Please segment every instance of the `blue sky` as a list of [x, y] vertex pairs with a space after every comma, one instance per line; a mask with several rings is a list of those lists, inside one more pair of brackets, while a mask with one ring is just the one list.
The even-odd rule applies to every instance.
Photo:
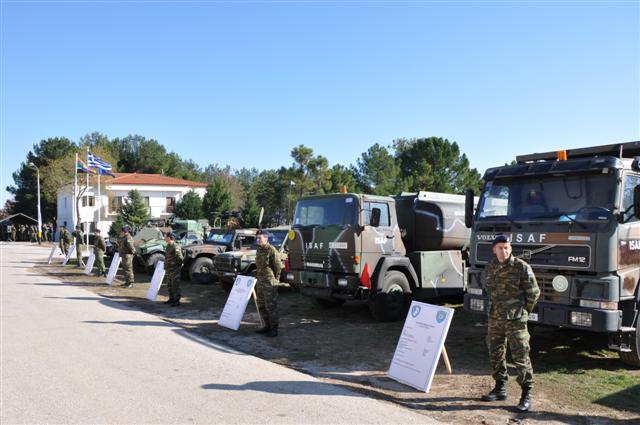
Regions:
[[155, 139], [185, 159], [193, 159], [202, 166], [214, 163], [238, 167], [274, 168], [291, 163], [290, 148], [304, 143], [334, 163], [351, 164], [374, 143], [390, 144], [393, 139], [436, 136], [456, 141], [478, 171], [510, 161], [518, 154], [636, 140], [640, 140], [640, 1], [632, 1], [386, 2], [273, 1], [269, 2], [161, 1], [1, 1], [1, 142], [0, 201], [4, 204], [12, 174], [34, 144], [49, 137], [65, 136], [75, 141], [94, 130], [113, 138], [136, 134]]

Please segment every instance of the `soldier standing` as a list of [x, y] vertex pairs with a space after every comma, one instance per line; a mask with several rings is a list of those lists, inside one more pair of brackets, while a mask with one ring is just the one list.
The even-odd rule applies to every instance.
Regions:
[[66, 257], [66, 256], [68, 252], [70, 243], [72, 238], [70, 233], [67, 230], [65, 225], [63, 225], [60, 229], [60, 235], [59, 246], [62, 252], [62, 255]]
[[167, 282], [169, 293], [169, 299], [164, 303], [173, 306], [179, 306], [181, 297], [180, 288], [180, 280], [181, 270], [183, 259], [182, 248], [175, 243], [175, 234], [171, 232], [167, 232], [165, 235], [165, 241], [167, 244], [165, 259], [165, 278]]
[[15, 242], [17, 237], [17, 233], [16, 226], [12, 224], [10, 232], [11, 241], [14, 242]]
[[134, 282], [133, 263], [133, 258], [135, 251], [133, 238], [130, 234], [130, 230], [129, 226], [124, 226], [121, 231], [121, 236], [118, 247], [120, 255], [122, 259], [122, 264], [125, 281], [121, 286], [125, 288], [131, 288]]
[[96, 276], [106, 276], [106, 270], [104, 262], [104, 254], [106, 249], [106, 245], [101, 235], [101, 230], [96, 228], [94, 238], [94, 247], [95, 265], [97, 269]]
[[84, 235], [79, 225], [75, 227], [75, 231], [71, 234], [74, 238], [75, 242], [76, 255], [77, 261], [77, 267], [84, 267], [85, 265], [82, 258], [82, 248]]
[[274, 337], [278, 335], [278, 328], [279, 322], [277, 306], [277, 296], [278, 298], [277, 285], [281, 270], [281, 264], [279, 252], [276, 248], [270, 245], [268, 241], [270, 234], [260, 229], [257, 233], [257, 238], [258, 246], [256, 256], [256, 275], [257, 281], [256, 286], [258, 311], [264, 322], [264, 326], [256, 332], [264, 334], [269, 337]]
[[506, 400], [506, 383], [508, 378], [506, 360], [507, 342], [511, 350], [512, 359], [517, 369], [517, 382], [523, 388], [517, 409], [522, 412], [528, 411], [532, 402], [531, 393], [534, 381], [532, 367], [529, 355], [530, 349], [527, 320], [538, 299], [540, 292], [535, 276], [530, 266], [525, 262], [512, 256], [512, 248], [507, 236], [499, 235], [493, 241], [493, 252], [496, 258], [488, 265], [485, 271], [486, 290], [490, 301], [487, 341], [490, 363], [492, 368], [495, 385], [492, 391], [482, 397], [483, 401]]

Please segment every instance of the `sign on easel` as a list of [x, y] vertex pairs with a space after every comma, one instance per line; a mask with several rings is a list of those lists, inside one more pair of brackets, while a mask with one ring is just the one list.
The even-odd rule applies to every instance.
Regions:
[[54, 243], [51, 250], [50, 255], [49, 255], [47, 264], [51, 264], [53, 256], [56, 250], [57, 246], [55, 243]]
[[454, 309], [413, 301], [410, 308], [388, 372], [389, 377], [402, 383], [423, 391], [428, 392], [430, 388], [451, 322]]
[[74, 250], [75, 246], [73, 244], [69, 246], [67, 254], [64, 259], [62, 263], [62, 266], [66, 265], [68, 262]]
[[249, 300], [254, 292], [254, 288], [256, 283], [256, 278], [250, 276], [238, 275], [235, 280], [234, 284], [228, 298], [218, 323], [221, 326], [234, 330], [238, 330]]
[[155, 301], [157, 297], [161, 284], [165, 275], [164, 261], [157, 261], [155, 268], [148, 291], [145, 297], [151, 301]]
[[121, 261], [121, 257], [120, 257], [119, 253], [116, 252], [113, 258], [110, 266], [108, 272], [106, 279], [106, 283], [109, 285], [112, 285], [114, 280]]
[[84, 270], [84, 274], [89, 275], [90, 275], [96, 258], [94, 253], [91, 253], [88, 258], [87, 263]]

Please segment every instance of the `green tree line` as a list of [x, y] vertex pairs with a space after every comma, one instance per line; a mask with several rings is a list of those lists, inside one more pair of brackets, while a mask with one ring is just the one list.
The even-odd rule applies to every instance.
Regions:
[[111, 163], [115, 172], [130, 172], [151, 173], [208, 183], [206, 195], [201, 199], [194, 193], [186, 195], [176, 207], [176, 215], [185, 218], [213, 218], [228, 210], [238, 211], [242, 226], [253, 226], [257, 224], [260, 208], [265, 207], [263, 225], [274, 225], [287, 222], [293, 213], [296, 200], [302, 195], [338, 192], [344, 186], [351, 192], [361, 192], [382, 195], [393, 195], [405, 191], [424, 190], [462, 194], [466, 188], [480, 189], [482, 183], [480, 173], [470, 166], [467, 156], [461, 152], [456, 142], [436, 137], [393, 140], [389, 146], [374, 144], [350, 165], [335, 164], [331, 166], [326, 157], [315, 153], [312, 148], [300, 144], [290, 150], [291, 165], [275, 169], [260, 170], [253, 168], [233, 169], [213, 163], [203, 168], [191, 160], [182, 160], [175, 152], [169, 152], [158, 141], [137, 135], [111, 139], [97, 132], [82, 137], [77, 143], [63, 137], [45, 139], [34, 145], [25, 160], [13, 174], [14, 184], [6, 188], [15, 197], [4, 206], [8, 213], [22, 212], [35, 217], [36, 211], [36, 171], [32, 164], [40, 168], [43, 220], [55, 218], [57, 191], [63, 186], [73, 182], [75, 153], [85, 159], [87, 149]]

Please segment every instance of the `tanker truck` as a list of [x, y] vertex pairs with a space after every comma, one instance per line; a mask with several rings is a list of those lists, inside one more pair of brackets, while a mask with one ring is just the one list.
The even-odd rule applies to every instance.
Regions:
[[466, 285], [466, 254], [470, 233], [464, 222], [465, 196], [421, 191], [417, 193], [406, 193], [393, 197], [348, 193], [341, 193], [304, 197], [297, 202], [292, 228], [289, 232], [289, 250], [287, 279], [290, 284], [299, 286], [301, 293], [314, 298], [321, 304], [327, 306], [341, 305], [347, 300], [361, 300], [367, 302], [372, 316], [378, 321], [391, 321], [403, 319], [412, 299], [422, 299], [463, 293]]

